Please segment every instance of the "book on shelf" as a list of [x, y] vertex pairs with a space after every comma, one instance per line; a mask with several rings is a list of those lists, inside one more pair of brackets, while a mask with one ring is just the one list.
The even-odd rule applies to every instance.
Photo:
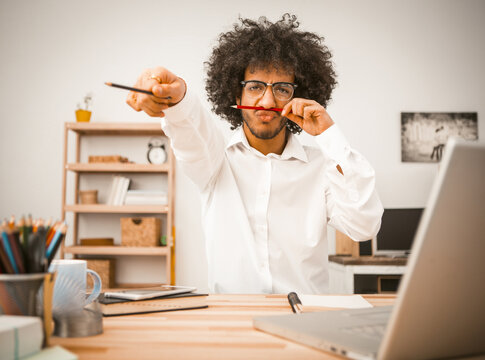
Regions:
[[108, 198], [106, 204], [109, 205], [123, 205], [125, 197], [129, 187], [131, 180], [125, 177], [117, 175], [113, 177], [111, 184], [109, 193]]
[[117, 185], [119, 180], [119, 176], [113, 176], [112, 179], [111, 183], [108, 197], [106, 203], [108, 205], [113, 205], [116, 191]]
[[168, 205], [168, 198], [167, 193], [163, 191], [145, 190], [129, 190], [126, 194], [124, 203], [127, 205]]
[[119, 185], [116, 196], [115, 203], [114, 205], [123, 205], [125, 197], [129, 187], [130, 182], [130, 178], [122, 177], [119, 183]]

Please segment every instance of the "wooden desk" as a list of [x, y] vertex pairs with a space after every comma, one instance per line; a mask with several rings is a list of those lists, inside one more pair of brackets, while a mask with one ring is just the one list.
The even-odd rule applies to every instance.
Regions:
[[[80, 360], [125, 359], [145, 360], [156, 359], [271, 359], [339, 359], [336, 356], [267, 334], [252, 328], [252, 318], [257, 315], [288, 314], [291, 310], [285, 295], [208, 295], [207, 300], [209, 308], [197, 310], [179, 311], [104, 318], [104, 333], [98, 336], [79, 338], [52, 338], [51, 345], [60, 345], [77, 354]], [[365, 299], [375, 306], [388, 305], [394, 303], [395, 295], [364, 295]]]

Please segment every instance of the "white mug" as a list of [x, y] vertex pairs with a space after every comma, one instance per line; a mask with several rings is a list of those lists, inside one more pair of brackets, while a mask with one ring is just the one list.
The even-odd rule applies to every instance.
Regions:
[[[49, 268], [50, 272], [57, 272], [54, 289], [52, 308], [54, 315], [60, 315], [80, 311], [87, 305], [97, 299], [101, 291], [102, 284], [99, 276], [95, 271], [88, 269], [86, 260], [74, 259], [61, 259], [59, 260], [53, 260]], [[92, 277], [94, 286], [91, 294], [86, 299], [86, 289], [87, 285], [86, 278], [86, 273]]]

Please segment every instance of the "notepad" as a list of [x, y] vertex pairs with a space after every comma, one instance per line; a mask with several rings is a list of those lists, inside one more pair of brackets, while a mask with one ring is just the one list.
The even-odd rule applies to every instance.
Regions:
[[171, 298], [156, 299], [133, 301], [126, 301], [107, 304], [102, 304], [101, 308], [104, 317], [127, 315], [161, 312], [183, 310], [187, 310], [207, 308], [208, 307], [206, 297], [207, 296], [201, 295], [199, 296], [194, 296]]
[[47, 348], [43, 349], [35, 354], [21, 359], [24, 360], [77, 360], [78, 356], [67, 350], [59, 346], [54, 346]]
[[333, 295], [299, 295], [304, 310], [308, 310], [308, 308], [347, 308], [351, 309], [366, 308], [372, 308], [373, 306], [360, 295], [343, 295], [339, 296]]

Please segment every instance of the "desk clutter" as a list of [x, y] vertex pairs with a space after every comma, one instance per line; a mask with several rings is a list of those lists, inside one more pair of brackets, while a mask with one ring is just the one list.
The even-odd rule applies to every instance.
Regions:
[[182, 310], [187, 310], [207, 308], [207, 294], [203, 294], [192, 292], [187, 293], [168, 295], [158, 297], [146, 300], [131, 300], [108, 297], [101, 294], [99, 298], [102, 313], [104, 317], [127, 315], [149, 313]]
[[67, 223], [58, 221], [52, 224], [52, 219], [45, 221], [42, 219], [33, 220], [31, 216], [26, 218], [22, 217], [17, 223], [13, 215], [9, 221], [5, 220], [0, 225], [1, 240], [0, 245], [0, 273], [11, 274], [39, 273], [46, 272], [66, 234], [67, 230]]

